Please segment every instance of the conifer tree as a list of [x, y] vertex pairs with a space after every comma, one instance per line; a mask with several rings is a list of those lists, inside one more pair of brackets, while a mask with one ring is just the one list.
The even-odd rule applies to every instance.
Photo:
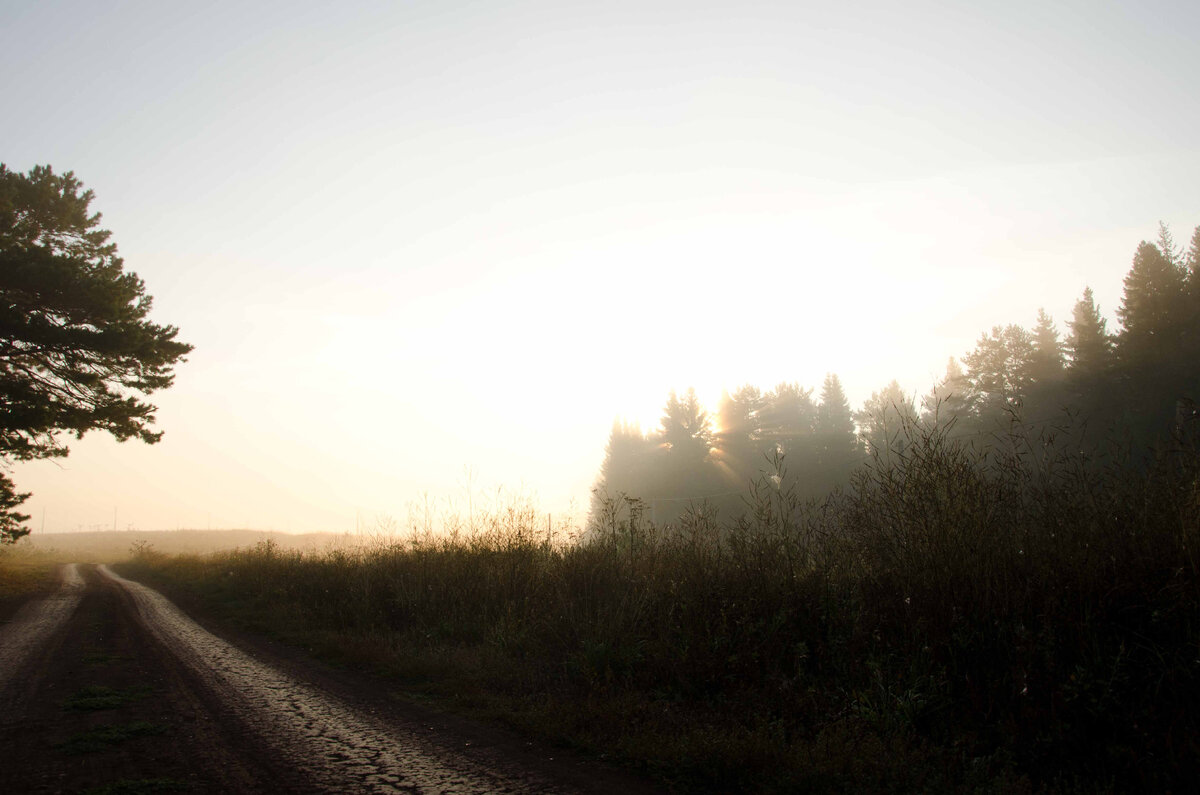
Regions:
[[715, 437], [724, 441], [749, 439], [757, 434], [760, 421], [760, 415], [765, 405], [765, 399], [758, 387], [746, 384], [740, 387], [731, 395], [727, 390], [723, 390], [717, 413]]
[[1185, 329], [1179, 355], [1180, 364], [1184, 369], [1180, 409], [1180, 416], [1196, 417], [1200, 410], [1200, 225], [1193, 230], [1189, 247], [1183, 256], [1180, 264], [1185, 273], [1187, 293], [1187, 306], [1184, 319]]
[[1076, 380], [1094, 378], [1104, 375], [1111, 367], [1113, 351], [1113, 340], [1106, 327], [1107, 321], [1101, 314], [1090, 287], [1085, 287], [1084, 293], [1074, 306], [1065, 347], [1069, 360], [1068, 372]]
[[1186, 271], [1186, 281], [1193, 308], [1200, 306], [1200, 226], [1196, 226], [1188, 249], [1185, 254], [1183, 263]]
[[963, 369], [955, 357], [949, 357], [944, 376], [921, 401], [922, 418], [926, 423], [941, 425], [957, 425], [960, 432], [965, 430], [964, 424], [967, 420], [972, 399], [971, 389]]
[[673, 389], [669, 395], [656, 437], [657, 447], [654, 457], [655, 479], [645, 494], [651, 509], [651, 515], [657, 523], [673, 522], [687, 509], [691, 501], [702, 501], [724, 488], [724, 482], [712, 458], [714, 439], [710, 415], [700, 403], [692, 387], [680, 398]]
[[837, 375], [831, 372], [826, 377], [822, 386], [820, 403], [817, 407], [815, 429], [818, 459], [828, 479], [835, 482], [845, 477], [847, 465], [858, 459], [860, 453], [853, 416], [848, 399]]
[[[1118, 350], [1125, 365], [1140, 368], [1152, 365], [1171, 353], [1178, 344], [1183, 325], [1184, 309], [1184, 270], [1175, 265], [1171, 257], [1152, 244], [1142, 240], [1137, 249], [1131, 268], [1124, 281], [1124, 295], [1117, 313], [1123, 327], [1118, 338]], [[1168, 239], [1164, 245], [1172, 245]]]
[[759, 388], [751, 385], [743, 385], [730, 394], [724, 390], [718, 408], [714, 441], [717, 456], [726, 468], [729, 479], [741, 485], [754, 477], [762, 444], [760, 427], [766, 399]]
[[643, 496], [653, 477], [652, 467], [651, 445], [637, 424], [617, 419], [613, 424], [598, 477], [592, 491], [589, 524], [593, 526], [604, 520], [603, 511], [607, 501], [625, 496], [638, 497]]
[[1065, 390], [1066, 373], [1064, 347], [1053, 319], [1042, 309], [1038, 309], [1037, 323], [1032, 334], [1033, 349], [1028, 366], [1028, 391], [1026, 396], [1024, 418], [1028, 421], [1040, 422], [1056, 419], [1058, 412], [1070, 403]]
[[689, 387], [683, 398], [679, 397], [675, 391], [671, 390], [660, 423], [660, 440], [668, 446], [674, 458], [692, 461], [700, 461], [707, 457], [713, 441], [711, 422], [708, 412], [701, 406], [693, 388]]
[[[88, 212], [93, 197], [71, 173], [55, 174], [49, 166], [34, 167], [27, 174], [15, 173], [0, 163], [0, 464], [67, 455], [68, 449], [60, 437], [66, 433], [78, 438], [93, 430], [107, 432], [121, 442], [133, 438], [154, 444], [163, 434], [153, 429], [156, 407], [142, 398], [172, 385], [175, 367], [192, 348], [177, 340], [177, 328], [149, 320], [152, 301], [138, 275], [125, 270], [109, 231], [98, 228], [101, 215]], [[9, 475], [0, 473], [0, 542], [12, 540], [28, 532], [20, 526], [28, 518], [12, 510], [28, 495], [18, 494]]]
[[1124, 293], [1118, 313], [1123, 325], [1116, 344], [1119, 377], [1116, 382], [1124, 412], [1122, 418], [1136, 444], [1146, 447], [1155, 447], [1173, 418], [1178, 415], [1180, 400], [1193, 398], [1197, 388], [1197, 345], [1192, 330], [1192, 308], [1187, 293], [1187, 267], [1163, 224], [1157, 246], [1142, 240], [1137, 249], [1131, 268], [1124, 281]]
[[1005, 327], [994, 326], [990, 333], [983, 334], [972, 352], [962, 358], [966, 368], [966, 379], [970, 386], [972, 398], [971, 414], [977, 419], [1000, 420], [1009, 419], [1009, 412], [1018, 411], [1032, 384], [1030, 372], [1035, 348], [1033, 336], [1021, 326], [1012, 324]]
[[812, 399], [812, 390], [803, 388], [797, 382], [780, 382], [766, 397], [762, 417], [761, 430], [764, 439], [782, 445], [786, 452], [793, 453], [798, 450], [798, 446], [809, 444], [816, 421], [817, 408]]
[[819, 467], [817, 446], [814, 440], [818, 409], [812, 398], [812, 389], [803, 387], [798, 382], [780, 382], [766, 395], [760, 428], [760, 443], [753, 473], [757, 477], [769, 459], [781, 454], [785, 459], [783, 470], [789, 487], [800, 484], [801, 491], [808, 493], [813, 486], [811, 482]]
[[1065, 364], [1063, 346], [1052, 318], [1043, 309], [1039, 309], [1036, 326], [1033, 332], [1033, 350], [1029, 364], [1029, 375], [1035, 384], [1046, 384], [1058, 381], [1064, 373]]
[[859, 428], [859, 433], [865, 452], [875, 455], [882, 455], [889, 451], [904, 449], [906, 439], [903, 433], [905, 426], [915, 421], [917, 416], [913, 398], [904, 392], [898, 381], [894, 380], [880, 390], [874, 392], [854, 416]]
[[1194, 229], [1188, 249], [1181, 257], [1180, 268], [1184, 274], [1186, 299], [1187, 306], [1184, 312], [1186, 354], [1194, 361], [1200, 354], [1200, 225]]
[[1179, 268], [1182, 262], [1183, 256], [1177, 247], [1169, 228], [1170, 227], [1160, 220], [1159, 225], [1159, 234], [1156, 242], [1156, 246], [1167, 262], [1174, 267]]

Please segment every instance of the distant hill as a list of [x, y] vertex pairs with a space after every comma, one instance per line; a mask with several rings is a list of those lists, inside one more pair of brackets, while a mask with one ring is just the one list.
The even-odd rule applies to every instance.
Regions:
[[105, 562], [128, 558], [136, 545], [147, 544], [156, 551], [169, 554], [202, 553], [250, 547], [269, 540], [286, 549], [317, 550], [357, 543], [365, 538], [345, 533], [320, 533], [292, 534], [275, 531], [233, 530], [106, 531], [90, 531], [46, 534], [34, 532], [22, 540], [17, 546], [65, 556], [77, 562]]

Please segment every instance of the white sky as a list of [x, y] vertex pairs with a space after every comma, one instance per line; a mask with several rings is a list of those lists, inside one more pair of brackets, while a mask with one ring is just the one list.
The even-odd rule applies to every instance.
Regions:
[[549, 512], [585, 503], [614, 415], [654, 424], [668, 390], [693, 385], [712, 408], [722, 386], [795, 380], [812, 387], [836, 370], [855, 405], [893, 378], [921, 393], [993, 323], [1031, 323], [1042, 305], [1064, 326], [1072, 305], [1088, 283], [1111, 319], [1136, 244], [1165, 220], [1183, 243], [1200, 220], [1199, 3], [895, 2], [314, 3], [0, 2], [0, 159], [17, 171], [46, 162], [85, 181], [130, 268], [146, 280], [158, 321], [175, 324], [196, 348], [172, 389], [156, 396], [164, 442], [151, 447], [87, 436], [66, 460], [17, 466], [35, 531], [117, 525], [145, 529], [204, 526], [342, 530], [386, 516], [402, 518], [410, 500], [461, 493], [470, 467], [476, 488], [531, 489]]

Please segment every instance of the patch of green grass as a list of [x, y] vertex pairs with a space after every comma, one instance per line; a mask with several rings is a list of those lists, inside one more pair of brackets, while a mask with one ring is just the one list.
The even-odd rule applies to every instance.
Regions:
[[114, 709], [142, 698], [149, 694], [150, 688], [142, 686], [122, 690], [103, 686], [87, 686], [75, 692], [63, 702], [63, 709], [78, 711], [96, 711]]
[[189, 788], [189, 783], [167, 778], [156, 778], [152, 779], [122, 779], [100, 787], [85, 790], [83, 795], [147, 795], [151, 793], [170, 792], [178, 792]]
[[91, 650], [84, 652], [80, 659], [84, 663], [90, 665], [103, 665], [124, 660], [125, 658], [121, 656], [101, 651]]
[[98, 727], [73, 736], [57, 746], [68, 754], [74, 755], [99, 752], [137, 738], [162, 734], [165, 730], [162, 726], [144, 721], [136, 721], [124, 724], [114, 724]]

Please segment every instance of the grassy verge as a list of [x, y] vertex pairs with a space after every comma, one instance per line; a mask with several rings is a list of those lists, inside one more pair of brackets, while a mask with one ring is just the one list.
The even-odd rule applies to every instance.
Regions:
[[144, 551], [129, 569], [228, 619], [303, 646], [330, 660], [369, 668], [392, 678], [398, 687], [642, 769], [677, 788], [692, 791], [1179, 790], [1200, 775], [1200, 579], [1195, 550], [1200, 538], [1200, 458], [1194, 445], [1179, 446], [1148, 468], [1089, 461], [1052, 440], [1013, 439], [982, 452], [950, 440], [941, 430], [910, 427], [907, 440], [859, 474], [852, 490], [819, 504], [802, 504], [764, 479], [752, 492], [746, 517], [722, 523], [698, 509], [670, 528], [647, 525], [635, 500], [613, 501], [606, 525], [587, 543], [559, 544], [546, 540], [533, 509], [515, 504], [444, 538], [427, 535], [320, 553], [288, 552], [268, 543], [235, 553], [169, 558]]
[[66, 753], [75, 755], [93, 753], [107, 750], [113, 746], [121, 745], [137, 738], [161, 734], [165, 731], [161, 726], [144, 721], [136, 721], [127, 723], [101, 726], [76, 734], [58, 746]]
[[166, 778], [155, 778], [153, 779], [123, 779], [113, 783], [96, 788], [86, 790], [84, 795], [148, 795], [152, 793], [177, 792], [190, 790], [191, 788], [187, 782]]
[[86, 686], [76, 691], [63, 702], [63, 709], [75, 711], [99, 711], [116, 709], [127, 704], [141, 699], [149, 695], [149, 689], [145, 687], [130, 688], [122, 690], [104, 686]]
[[16, 609], [29, 599], [51, 592], [57, 585], [56, 571], [57, 561], [55, 556], [26, 548], [24, 544], [8, 547], [0, 546], [0, 621], [7, 620]]

